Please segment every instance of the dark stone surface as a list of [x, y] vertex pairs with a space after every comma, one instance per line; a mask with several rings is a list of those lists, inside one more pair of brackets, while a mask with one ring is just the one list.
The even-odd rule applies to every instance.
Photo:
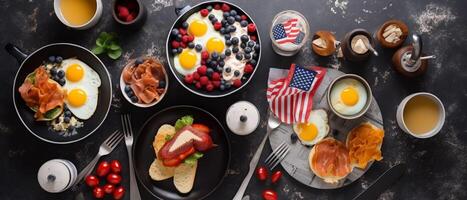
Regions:
[[[262, 62], [254, 80], [238, 93], [222, 99], [208, 99], [195, 96], [179, 85], [171, 74], [168, 96], [158, 105], [148, 109], [137, 108], [130, 105], [122, 98], [120, 92], [116, 89], [109, 117], [97, 132], [83, 141], [69, 145], [54, 145], [43, 142], [28, 133], [18, 119], [14, 110], [11, 95], [13, 81], [18, 63], [4, 51], [0, 50], [0, 89], [3, 93], [0, 97], [1, 106], [0, 119], [0, 199], [74, 199], [74, 193], [49, 194], [41, 190], [37, 182], [36, 173], [41, 163], [54, 158], [70, 159], [80, 170], [90, 161], [97, 151], [99, 144], [115, 129], [120, 128], [119, 112], [130, 112], [133, 117], [133, 126], [136, 131], [151, 114], [170, 105], [187, 104], [205, 108], [223, 121], [227, 107], [237, 100], [248, 100], [259, 106], [261, 113], [268, 111], [265, 95], [267, 73], [270, 66], [288, 67], [292, 61], [306, 65], [318, 64], [322, 66], [338, 68], [342, 71], [361, 75], [370, 83], [383, 113], [386, 135], [383, 146], [383, 161], [375, 164], [361, 179], [346, 187], [335, 190], [319, 190], [306, 187], [285, 175], [277, 185], [264, 184], [253, 178], [246, 192], [254, 199], [260, 199], [262, 189], [274, 188], [282, 199], [350, 199], [372, 183], [379, 174], [396, 163], [406, 162], [408, 166], [407, 174], [394, 185], [381, 195], [380, 199], [467, 199], [467, 128], [466, 124], [467, 76], [464, 66], [467, 61], [467, 18], [465, 1], [379, 1], [373, 0], [363, 1], [337, 0], [297, 1], [259, 1], [241, 0], [235, 2], [249, 13], [257, 23], [263, 40]], [[268, 35], [271, 21], [275, 14], [284, 9], [298, 10], [306, 16], [313, 32], [322, 29], [333, 30], [339, 40], [347, 31], [361, 27], [373, 32], [386, 20], [396, 18], [405, 21], [412, 32], [423, 33], [425, 54], [436, 54], [437, 60], [430, 60], [427, 75], [416, 79], [406, 79], [397, 74], [391, 67], [390, 59], [394, 51], [377, 48], [382, 55], [363, 64], [340, 63], [334, 59], [324, 59], [316, 57], [307, 46], [296, 57], [284, 58], [273, 53]], [[150, 54], [165, 60], [165, 36], [176, 17], [170, 0], [145, 0], [149, 17], [142, 29], [134, 31], [123, 28], [114, 22], [110, 13], [111, 0], [104, 0], [103, 19], [94, 27], [85, 31], [70, 30], [60, 23], [53, 13], [53, 1], [26, 0], [16, 1], [0, 0], [0, 13], [1, 47], [10, 42], [29, 52], [52, 42], [70, 42], [91, 48], [100, 31], [113, 31], [118, 33], [125, 55], [116, 61], [100, 56], [111, 72], [115, 88], [122, 67], [129, 58]], [[447, 115], [446, 122], [441, 132], [435, 137], [428, 139], [416, 139], [402, 132], [397, 126], [395, 119], [396, 107], [405, 96], [418, 91], [427, 91], [438, 95], [444, 103]], [[229, 199], [234, 195], [248, 169], [248, 163], [265, 131], [266, 119], [263, 115], [260, 129], [250, 135], [242, 137], [231, 134], [232, 160], [228, 175], [221, 186], [209, 199]], [[120, 145], [106, 160], [120, 159], [127, 171], [127, 154], [124, 145]], [[150, 199], [150, 195], [141, 187], [142, 199]], [[123, 185], [128, 189], [128, 175], [126, 171]], [[83, 188], [87, 198], [91, 198], [89, 190]], [[263, 156], [271, 151], [267, 144]]]

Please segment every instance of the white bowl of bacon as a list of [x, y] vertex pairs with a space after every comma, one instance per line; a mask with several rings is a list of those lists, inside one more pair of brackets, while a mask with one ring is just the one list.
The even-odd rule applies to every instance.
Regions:
[[168, 85], [168, 77], [164, 67], [160, 61], [154, 57], [141, 57], [139, 58], [130, 60], [123, 69], [120, 78], [120, 89], [125, 99], [130, 103], [138, 107], [147, 108], [155, 105], [161, 101], [167, 91]]

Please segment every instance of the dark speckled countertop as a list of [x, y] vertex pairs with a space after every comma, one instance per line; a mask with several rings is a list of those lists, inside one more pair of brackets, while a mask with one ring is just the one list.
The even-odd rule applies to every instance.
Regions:
[[[246, 192], [253, 199], [260, 199], [261, 190], [272, 187], [279, 193], [280, 199], [350, 199], [371, 184], [379, 174], [391, 166], [403, 162], [407, 163], [408, 171], [399, 181], [381, 195], [379, 199], [467, 199], [467, 116], [465, 112], [467, 108], [467, 75], [465, 68], [467, 61], [467, 2], [442, 0], [396, 1], [378, 0], [290, 0], [286, 1], [276, 0], [240, 0], [234, 2], [246, 10], [258, 24], [263, 40], [263, 48], [260, 68], [252, 82], [238, 93], [222, 99], [208, 99], [195, 96], [179, 85], [171, 76], [168, 95], [160, 104], [149, 109], [142, 109], [130, 106], [121, 96], [119, 90], [115, 90], [111, 111], [103, 126], [93, 135], [78, 143], [67, 145], [55, 145], [45, 143], [28, 133], [17, 117], [13, 107], [11, 92], [14, 76], [18, 66], [16, 60], [0, 49], [0, 89], [4, 94], [0, 96], [0, 199], [8, 200], [47, 199], [74, 199], [72, 192], [51, 195], [41, 190], [37, 182], [36, 173], [42, 163], [52, 158], [63, 158], [71, 160], [80, 170], [89, 162], [97, 151], [99, 144], [109, 135], [111, 130], [120, 127], [119, 112], [133, 113], [133, 127], [140, 127], [149, 116], [165, 107], [177, 104], [188, 104], [205, 108], [223, 121], [227, 107], [238, 100], [249, 100], [258, 106], [263, 114], [267, 109], [265, 94], [269, 66], [289, 66], [291, 62], [307, 65], [315, 64], [361, 75], [370, 83], [383, 114], [386, 134], [382, 150], [384, 159], [374, 165], [361, 179], [346, 187], [335, 190], [319, 190], [306, 187], [287, 175], [275, 186], [265, 185], [253, 178]], [[0, 0], [0, 30], [2, 34], [0, 41], [1, 47], [10, 42], [29, 52], [49, 43], [60, 42], [70, 42], [91, 48], [100, 31], [113, 31], [118, 33], [125, 54], [117, 62], [101, 56], [112, 76], [113, 84], [116, 89], [119, 72], [128, 59], [147, 54], [156, 56], [165, 62], [165, 37], [176, 17], [171, 0], [144, 0], [149, 14], [145, 26], [135, 31], [127, 30], [115, 24], [110, 13], [111, 0], [104, 0], [103, 16], [98, 24], [89, 30], [77, 31], [68, 29], [55, 17], [52, 0], [24, 0], [16, 1]], [[409, 26], [410, 31], [422, 34], [425, 54], [435, 54], [437, 59], [429, 61], [429, 68], [425, 76], [415, 79], [406, 79], [397, 74], [391, 67], [390, 59], [394, 51], [377, 48], [381, 55], [364, 64], [357, 65], [332, 59], [322, 59], [314, 55], [307, 44], [297, 56], [284, 58], [275, 54], [270, 47], [268, 33], [273, 15], [284, 9], [299, 10], [309, 21], [312, 32], [322, 29], [332, 30], [340, 40], [347, 31], [361, 27], [373, 32], [386, 20], [393, 18], [401, 19]], [[398, 127], [395, 119], [396, 107], [405, 96], [418, 91], [434, 92], [444, 102], [447, 116], [445, 125], [438, 135], [429, 139], [416, 139], [402, 132]], [[248, 162], [253, 155], [265, 131], [266, 119], [263, 115], [261, 127], [249, 136], [237, 136], [230, 133], [232, 152], [232, 161], [227, 176], [221, 186], [209, 199], [231, 199], [248, 170]], [[120, 159], [126, 169], [128, 160], [125, 145], [121, 145], [108, 157]], [[150, 195], [141, 187], [142, 199], [150, 199]], [[128, 175], [124, 174], [124, 185], [128, 188]], [[272, 151], [267, 144], [263, 156]], [[91, 198], [88, 191], [86, 198]]]

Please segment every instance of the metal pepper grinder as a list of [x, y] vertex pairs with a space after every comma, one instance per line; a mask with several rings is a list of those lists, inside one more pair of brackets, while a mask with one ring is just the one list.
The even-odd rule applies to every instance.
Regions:
[[414, 34], [412, 36], [412, 44], [403, 47], [396, 51], [392, 58], [393, 68], [398, 72], [407, 77], [415, 77], [421, 75], [425, 73], [427, 69], [427, 60], [435, 58], [435, 55], [427, 56], [422, 56], [422, 49], [423, 43], [420, 35]]

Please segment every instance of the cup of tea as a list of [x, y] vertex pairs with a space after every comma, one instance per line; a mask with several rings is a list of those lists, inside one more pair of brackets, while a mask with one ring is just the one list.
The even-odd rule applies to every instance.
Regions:
[[431, 137], [435, 135], [442, 129], [445, 119], [445, 110], [443, 105], [440, 99], [434, 95], [430, 93], [422, 92], [418, 92], [420, 93], [415, 93], [408, 96], [402, 100], [398, 107], [396, 116], [398, 125], [403, 131], [417, 138], [427, 138]]
[[99, 20], [102, 14], [102, 10], [103, 6], [101, 0], [54, 0], [54, 10], [56, 15], [61, 22], [65, 25], [71, 28], [81, 30], [87, 29], [95, 25]]

